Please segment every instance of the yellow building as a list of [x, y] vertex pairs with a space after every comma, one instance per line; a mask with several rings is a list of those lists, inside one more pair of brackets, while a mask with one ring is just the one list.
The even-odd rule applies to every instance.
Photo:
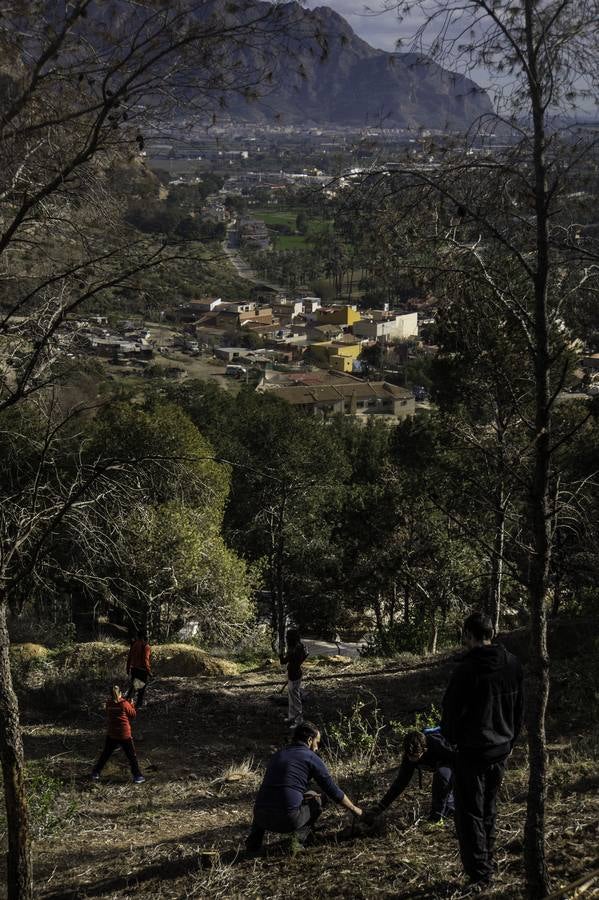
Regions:
[[329, 368], [337, 371], [349, 373], [353, 372], [353, 363], [358, 357], [362, 348], [360, 343], [350, 344], [338, 344], [334, 343], [328, 348], [329, 354]]
[[360, 313], [354, 308], [350, 306], [335, 306], [333, 307], [321, 307], [316, 310], [316, 321], [318, 325], [330, 325], [351, 326], [360, 320]]
[[361, 343], [350, 344], [331, 342], [318, 342], [320, 343], [311, 344], [309, 349], [311, 358], [315, 364], [324, 368], [328, 368], [338, 372], [351, 373], [353, 369], [353, 364], [360, 354], [361, 348]]

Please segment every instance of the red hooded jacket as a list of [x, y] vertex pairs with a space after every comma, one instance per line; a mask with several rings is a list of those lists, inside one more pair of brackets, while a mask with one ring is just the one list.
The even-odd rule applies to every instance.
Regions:
[[136, 640], [132, 643], [128, 657], [126, 670], [128, 674], [132, 668], [144, 669], [151, 674], [151, 667], [150, 663], [151, 655], [151, 649], [149, 644], [142, 640]]
[[136, 711], [133, 705], [123, 698], [118, 701], [111, 699], [106, 702], [106, 709], [108, 720], [108, 736], [116, 740], [126, 740], [132, 738], [130, 720], [136, 717]]

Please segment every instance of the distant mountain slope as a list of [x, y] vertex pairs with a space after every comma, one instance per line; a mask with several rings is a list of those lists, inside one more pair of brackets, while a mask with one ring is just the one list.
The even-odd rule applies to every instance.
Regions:
[[[356, 35], [347, 21], [326, 5], [309, 11], [294, 1], [277, 8], [280, 32], [273, 34], [266, 58], [271, 72], [271, 79], [258, 88], [259, 98], [248, 102], [238, 97], [228, 99], [228, 113], [237, 121], [290, 124], [355, 126], [378, 125], [389, 127], [448, 129], [466, 129], [480, 115], [491, 111], [491, 103], [486, 93], [468, 78], [448, 71], [430, 60], [408, 53], [389, 53], [372, 47]], [[246, 20], [267, 8], [267, 4], [251, 0], [240, 6], [225, 5], [225, 15], [233, 20]], [[255, 51], [247, 46], [240, 51], [248, 68], [264, 69], [264, 48]]]

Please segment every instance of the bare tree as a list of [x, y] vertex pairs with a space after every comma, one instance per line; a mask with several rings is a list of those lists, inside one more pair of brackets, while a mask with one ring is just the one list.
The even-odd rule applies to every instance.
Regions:
[[38, 418], [38, 433], [28, 441], [31, 453], [4, 483], [0, 540], [0, 749], [8, 824], [8, 897], [31, 898], [33, 891], [24, 782], [24, 765], [18, 706], [10, 675], [7, 608], [26, 578], [42, 562], [49, 537], [57, 527], [113, 487], [112, 475], [122, 464], [114, 461], [74, 462], [70, 471], [57, 465], [55, 451], [58, 437], [69, 433], [69, 417], [58, 421], [50, 399], [77, 345], [71, 317], [84, 303], [134, 284], [139, 272], [177, 262], [182, 252], [165, 241], [132, 240], [111, 188], [112, 167], [122, 164], [138, 171], [146, 136], [169, 126], [185, 129], [209, 124], [226, 114], [227, 98], [235, 93], [252, 100], [269, 74], [272, 41], [282, 40], [294, 22], [274, 4], [225, 5], [204, 0], [169, 3], [158, 0], [121, 0], [115, 4], [86, 0], [56, 3], [51, 0], [14, 0], [3, 7], [0, 23], [0, 274], [4, 294], [0, 310], [0, 410], [2, 434], [14, 445], [31, 416]]
[[[545, 3], [474, 0], [450, 4], [438, 1], [389, 3], [402, 17], [418, 10], [422, 23], [413, 46], [421, 65], [429, 53], [451, 67], [487, 73], [497, 90], [497, 112], [478, 121], [463, 141], [429, 137], [421, 161], [398, 164], [394, 172], [369, 173], [366, 187], [382, 182], [404, 215], [417, 212], [416, 224], [395, 243], [407, 267], [436, 274], [438, 282], [448, 277], [466, 282], [472, 295], [479, 289], [486, 305], [523, 348], [522, 363], [527, 389], [515, 394], [514, 413], [524, 430], [525, 440], [519, 455], [518, 477], [527, 515], [519, 534], [522, 578], [528, 590], [531, 629], [527, 706], [530, 771], [525, 837], [525, 864], [529, 896], [546, 897], [550, 886], [545, 857], [546, 750], [545, 717], [549, 687], [546, 619], [555, 510], [554, 461], [557, 450], [572, 434], [555, 422], [555, 403], [568, 375], [571, 356], [567, 309], [586, 293], [597, 293], [599, 269], [595, 234], [579, 216], [580, 203], [572, 198], [584, 192], [597, 161], [596, 132], [580, 120], [580, 111], [597, 109], [598, 0], [549, 0]], [[579, 428], [592, 412], [584, 409], [572, 429]]]

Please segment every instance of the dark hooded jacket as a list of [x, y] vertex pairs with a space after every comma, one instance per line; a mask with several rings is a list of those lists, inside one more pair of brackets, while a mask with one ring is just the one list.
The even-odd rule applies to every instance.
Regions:
[[503, 759], [509, 754], [521, 728], [523, 715], [523, 676], [522, 667], [518, 659], [500, 644], [476, 646], [466, 654], [453, 673], [444, 698], [441, 728], [443, 734], [450, 743], [457, 745], [460, 756], [469, 756], [485, 760]]
[[411, 761], [404, 752], [399, 770], [395, 779], [378, 805], [385, 810], [395, 799], [400, 796], [409, 784], [415, 771], [423, 769], [434, 771], [440, 766], [454, 767], [455, 750], [444, 738], [439, 730], [425, 731], [426, 751], [417, 761]]

